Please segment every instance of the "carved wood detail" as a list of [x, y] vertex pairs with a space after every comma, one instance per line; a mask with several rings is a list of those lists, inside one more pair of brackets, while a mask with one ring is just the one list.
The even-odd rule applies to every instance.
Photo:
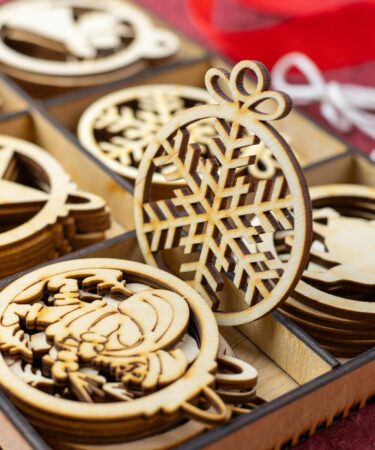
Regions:
[[31, 3], [27, 0], [19, 0], [3, 6], [0, 11], [0, 26], [2, 33], [0, 44], [0, 61], [4, 70], [19, 78], [44, 84], [76, 86], [87, 83], [100, 83], [105, 77], [118, 70], [134, 66], [144, 60], [155, 60], [167, 58], [175, 54], [179, 47], [179, 39], [173, 32], [155, 27], [147, 16], [137, 8], [119, 0], [108, 0], [104, 3], [100, 0], [64, 0], [54, 1], [36, 0]]
[[[219, 346], [219, 335], [214, 316], [202, 298], [188, 285], [174, 277], [157, 269], [129, 261], [105, 259], [85, 259], [56, 264], [34, 271], [11, 284], [0, 295], [0, 384], [35, 425], [41, 427], [46, 434], [66, 434], [66, 439], [88, 441], [97, 439], [110, 442], [126, 436], [135, 438], [153, 434], [188, 417], [212, 425], [224, 422], [230, 418], [230, 410], [215, 390], [215, 376]], [[240, 373], [222, 375], [222, 382], [235, 389], [249, 384], [249, 377], [253, 380], [255, 371], [248, 365], [231, 358], [233, 368], [242, 367]], [[91, 433], [96, 427], [101, 427], [100, 437]]]
[[40, 148], [35, 145], [19, 139], [2, 135], [0, 139], [0, 278], [33, 266], [37, 264], [70, 252], [83, 246], [98, 242], [105, 238], [105, 232], [110, 226], [110, 214], [103, 199], [95, 195], [79, 191], [56, 160]]
[[[375, 188], [364, 186], [343, 184], [312, 187], [310, 191], [313, 204], [313, 225], [314, 237], [308, 265], [291, 299], [282, 306], [283, 311], [336, 356], [351, 357], [375, 345], [375, 330], [373, 324], [375, 313], [373, 299], [375, 292], [375, 285], [373, 277], [375, 238]], [[289, 249], [293, 242], [293, 235], [287, 232], [277, 235], [276, 246], [283, 259], [287, 259]]]
[[[90, 106], [81, 117], [78, 127], [78, 135], [81, 142], [85, 147], [115, 172], [134, 181], [137, 174], [139, 165], [147, 147], [152, 141], [159, 130], [165, 125], [177, 114], [182, 112], [189, 107], [212, 102], [211, 97], [205, 90], [188, 86], [161, 84], [160, 85], [140, 86], [125, 89], [112, 93], [101, 98]], [[189, 128], [190, 135], [193, 142], [201, 144], [204, 151], [208, 151], [207, 146], [216, 133], [211, 120], [203, 120], [192, 124]], [[165, 183], [165, 178], [156, 173], [154, 182]], [[167, 171], [169, 168], [161, 168]]]
[[[168, 269], [164, 252], [176, 248], [183, 250], [180, 254], [173, 253], [173, 272], [185, 275], [197, 290], [209, 300], [220, 324], [227, 325], [241, 324], [258, 318], [269, 312], [284, 300], [297, 282], [307, 259], [310, 242], [311, 213], [308, 192], [300, 167], [286, 142], [268, 122], [283, 117], [290, 111], [289, 99], [283, 94], [269, 90], [268, 72], [259, 62], [244, 61], [236, 65], [230, 74], [220, 69], [210, 69], [206, 76], [206, 86], [216, 103], [194, 107], [182, 113], [164, 127], [149, 146], [139, 169], [135, 189], [135, 216], [138, 239], [145, 259], [150, 264]], [[243, 172], [256, 162], [259, 141], [263, 142], [272, 152], [280, 166], [280, 174], [273, 179], [261, 180]], [[209, 158], [202, 158], [201, 145], [192, 143], [189, 128], [192, 123], [209, 118], [213, 120], [217, 135], [211, 141]], [[292, 250], [293, 257], [285, 264], [272, 252], [272, 235], [279, 230], [294, 230], [295, 241]], [[154, 173], [166, 166], [170, 169], [163, 176], [167, 182], [179, 182], [185, 186], [175, 189], [170, 199], [154, 200], [151, 185]], [[252, 92], [248, 91], [245, 82], [249, 69], [257, 76], [257, 86]], [[230, 285], [232, 304], [223, 306], [223, 292]], [[272, 101], [275, 108], [266, 113], [261, 111], [261, 103]], [[184, 260], [182, 252], [190, 257]]]

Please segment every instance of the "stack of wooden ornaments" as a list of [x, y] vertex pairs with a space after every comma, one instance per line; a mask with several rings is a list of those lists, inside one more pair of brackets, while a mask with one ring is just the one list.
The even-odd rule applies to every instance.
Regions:
[[[286, 116], [290, 109], [290, 100], [286, 95], [269, 90], [268, 72], [260, 63], [245, 61], [235, 66], [231, 74], [213, 68], [206, 75], [206, 85], [212, 97], [211, 101], [197, 104], [168, 120], [151, 141], [137, 171], [134, 202], [138, 241], [148, 266], [124, 260], [85, 259], [49, 265], [25, 275], [8, 286], [0, 295], [0, 385], [53, 446], [78, 444], [79, 448], [93, 449], [126, 441], [147, 447], [148, 438], [171, 447], [211, 427], [226, 422], [234, 415], [248, 413], [263, 401], [256, 396], [257, 371], [249, 364], [236, 358], [219, 333], [218, 324], [226, 326], [248, 323], [267, 314], [289, 296], [306, 264], [311, 238], [310, 206], [307, 187], [300, 167], [285, 140], [268, 122]], [[252, 177], [250, 170], [266, 147], [277, 164], [277, 176], [271, 181]], [[274, 232], [292, 230], [294, 239], [289, 260], [283, 263], [272, 254]], [[50, 180], [50, 195], [55, 192], [54, 178], [47, 175], [52, 163], [46, 156], [29, 179], [29, 188]], [[159, 176], [177, 186], [169, 198], [153, 200], [153, 173], [159, 169]], [[70, 218], [71, 206], [62, 188], [65, 175], [60, 175], [58, 197], [66, 209], [64, 217]], [[248, 71], [253, 71], [259, 81], [255, 91], [244, 84]], [[257, 110], [260, 103], [272, 99], [276, 107], [267, 114]], [[203, 120], [208, 131], [202, 144], [195, 136]], [[36, 167], [29, 153], [20, 151], [25, 165]], [[188, 283], [155, 266], [182, 274]], [[220, 89], [219, 82], [224, 84], [231, 98]], [[176, 251], [172, 258], [162, 253], [169, 250]], [[41, 151], [33, 147], [34, 157]], [[49, 219], [47, 223], [64, 225]], [[74, 219], [79, 220], [75, 208]]]
[[[314, 238], [310, 254], [309, 264], [290, 299], [282, 305], [283, 312], [318, 340], [320, 344], [336, 356], [351, 357], [372, 347], [375, 343], [375, 305], [374, 301], [375, 289], [374, 272], [375, 258], [375, 189], [367, 186], [351, 185], [329, 185], [310, 188], [310, 192], [313, 204], [313, 224]], [[278, 252], [287, 251], [293, 237], [284, 235], [278, 237]]]
[[15, 138], [1, 135], [0, 141], [0, 278], [21, 271], [83, 247], [105, 239], [105, 232], [110, 226], [110, 214], [103, 199], [95, 195], [79, 191], [57, 161], [42, 149], [31, 143]]
[[56, 2], [52, 0], [17, 0], [2, 6], [0, 12], [0, 65], [4, 72], [18, 79], [41, 86], [75, 87], [109, 82], [140, 71], [149, 65], [148, 61], [162, 61], [175, 55], [179, 48], [179, 40], [175, 34], [167, 30], [156, 28], [148, 17], [137, 8], [120, 0], [60, 0]]
[[[207, 304], [192, 288], [169, 274], [142, 264], [112, 259], [83, 259], [47, 266], [18, 279], [0, 294], [1, 315], [0, 326], [0, 367], [1, 383], [14, 402], [43, 433], [52, 444], [58, 446], [61, 440], [96, 445], [143, 439], [147, 436], [168, 433], [171, 427], [186, 428], [186, 421], [195, 421], [189, 436], [229, 420], [233, 407], [235, 415], [250, 411], [256, 403], [255, 388], [258, 373], [252, 366], [231, 356], [230, 349], [220, 336], [216, 322]], [[176, 429], [175, 444], [187, 437], [184, 431], [181, 436]]]
[[[269, 73], [260, 62], [242, 61], [231, 70], [211, 69], [206, 73], [207, 92], [168, 85], [131, 89], [103, 98], [86, 111], [79, 125], [79, 137], [90, 150], [116, 172], [134, 181], [134, 207], [137, 238], [146, 265], [119, 259], [84, 259], [49, 265], [18, 278], [0, 293], [0, 386], [54, 448], [109, 449], [170, 448], [214, 426], [222, 425], [236, 415], [249, 413], [263, 401], [256, 396], [257, 368], [237, 358], [219, 333], [219, 327], [243, 325], [255, 321], [279, 307], [333, 353], [346, 357], [371, 345], [375, 336], [371, 325], [375, 312], [371, 301], [374, 290], [370, 262], [363, 256], [374, 243], [375, 191], [355, 186], [331, 186], [308, 189], [301, 167], [286, 140], [270, 123], [287, 116], [292, 105], [288, 96], [270, 89]], [[39, 257], [49, 258], [101, 237], [109, 224], [105, 204], [97, 197], [77, 192], [56, 162], [33, 145], [3, 136], [0, 151], [1, 183], [14, 188], [11, 201], [0, 203], [4, 256], [0, 261], [2, 270], [11, 260], [13, 270], [19, 270], [19, 264], [35, 265]], [[249, 71], [255, 76], [256, 84], [248, 84]]]

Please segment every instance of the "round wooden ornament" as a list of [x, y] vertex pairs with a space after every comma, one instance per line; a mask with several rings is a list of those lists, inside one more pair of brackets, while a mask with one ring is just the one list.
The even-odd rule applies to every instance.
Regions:
[[179, 40], [174, 33], [154, 27], [150, 19], [138, 9], [125, 2], [117, 0], [61, 0], [57, 2], [52, 0], [16, 0], [0, 7], [0, 61], [4, 69], [14, 76], [29, 81], [55, 85], [76, 85], [84, 79], [89, 83], [99, 83], [103, 81], [100, 75], [113, 73], [144, 59], [160, 59], [173, 55], [179, 47]]
[[[135, 187], [135, 218], [138, 240], [145, 259], [148, 263], [183, 275], [211, 304], [220, 325], [237, 325], [258, 319], [272, 310], [285, 300], [298, 281], [305, 265], [311, 240], [311, 210], [308, 191], [301, 168], [285, 140], [268, 122], [284, 117], [290, 110], [290, 99], [284, 94], [269, 90], [269, 73], [260, 62], [244, 61], [236, 65], [230, 74], [222, 69], [210, 69], [206, 75], [206, 86], [216, 103], [194, 107], [178, 115], [162, 128], [148, 148], [140, 166]], [[261, 180], [253, 177], [245, 170], [256, 161], [259, 140], [263, 142], [272, 152], [280, 167], [280, 174], [271, 179]], [[211, 141], [209, 158], [203, 158], [200, 145], [192, 143], [188, 127], [203, 119], [212, 119], [217, 134]], [[293, 229], [295, 239], [289, 261], [284, 265], [272, 251], [274, 232]], [[151, 186], [154, 174], [158, 169], [167, 182], [180, 182], [183, 186], [174, 190], [172, 198], [154, 200]], [[252, 71], [257, 79], [256, 87], [251, 92], [246, 85], [247, 71]], [[273, 106], [270, 112], [262, 112], [262, 104], [269, 100]], [[163, 167], [168, 167], [168, 171], [161, 172]], [[173, 257], [167, 257], [172, 250]]]
[[[314, 243], [319, 244], [319, 250], [313, 242], [310, 258], [310, 264], [304, 272], [302, 280], [297, 286], [294, 296], [299, 300], [301, 299], [311, 306], [339, 317], [343, 317], [352, 320], [369, 321], [373, 319], [375, 312], [375, 306], [372, 300], [375, 292], [375, 284], [373, 278], [373, 258], [375, 247], [375, 189], [367, 186], [341, 184], [314, 187], [310, 189], [311, 196], [314, 208], [319, 208], [314, 211]], [[294, 237], [290, 236], [285, 239], [289, 246], [292, 242]], [[349, 208], [350, 216], [344, 214]]]
[[[92, 153], [112, 170], [120, 175], [132, 180], [136, 178], [139, 165], [147, 147], [152, 141], [159, 130], [171, 120], [177, 114], [193, 106], [212, 102], [212, 98], [205, 90], [193, 87], [180, 85], [161, 84], [157, 85], [140, 86], [124, 89], [105, 96], [92, 104], [81, 116], [78, 126], [78, 137], [84, 147]], [[191, 124], [189, 130], [192, 141], [206, 146], [215, 134], [215, 129], [208, 119]], [[155, 173], [153, 182], [161, 184], [166, 183], [165, 179], [160, 173]]]
[[[219, 338], [217, 324], [206, 302], [190, 287], [172, 275], [142, 264], [117, 259], [84, 259], [50, 265], [19, 278], [0, 293], [0, 385], [34, 425], [55, 439], [59, 435], [70, 441], [95, 442], [112, 442], [143, 437], [158, 432], [185, 418], [192, 418], [211, 425], [226, 421], [229, 417], [228, 408], [210, 386], [214, 384]], [[200, 398], [213, 410], [201, 408]]]
[[[373, 255], [375, 248], [375, 189], [367, 186], [351, 185], [314, 186], [310, 191], [313, 204], [313, 225], [314, 237], [311, 249], [309, 263], [292, 295], [282, 306], [282, 311], [312, 336], [325, 348], [336, 356], [352, 357], [372, 347], [375, 339], [373, 301], [375, 290], [373, 278]], [[282, 235], [277, 235], [276, 248], [283, 259], [288, 257], [288, 251], [294, 237], [287, 232]]]
[[[61, 441], [56, 441], [51, 437], [48, 441], [52, 447], [58, 446], [65, 449], [94, 450], [164, 450], [174, 448], [188, 441], [210, 429], [212, 425], [206, 424], [192, 419], [188, 419], [165, 431], [133, 441], [108, 444], [84, 444], [70, 443], [66, 441], [62, 444]], [[256, 383], [257, 374], [253, 367], [249, 364], [236, 359], [233, 351], [226, 340], [220, 334], [218, 358], [228, 358], [236, 363], [230, 365], [226, 364], [223, 368], [231, 387], [236, 389], [236, 391], [243, 390], [244, 384]], [[246, 404], [242, 403], [245, 397], [243, 391], [241, 396], [235, 397], [235, 402], [227, 405], [231, 412], [231, 417], [246, 414], [252, 411], [265, 402], [255, 395], [255, 391], [253, 388], [253, 397]], [[224, 376], [220, 372], [220, 367], [216, 375], [216, 379]], [[216, 381], [216, 392], [219, 392], [220, 384]], [[232, 373], [234, 369], [237, 373]]]

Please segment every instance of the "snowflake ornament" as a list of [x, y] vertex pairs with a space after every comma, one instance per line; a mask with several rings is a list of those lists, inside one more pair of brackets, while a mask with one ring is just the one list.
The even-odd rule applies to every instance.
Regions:
[[[146, 149], [160, 129], [168, 123], [178, 114], [190, 107], [207, 103], [212, 101], [210, 96], [205, 90], [189, 86], [165, 84], [141, 86], [127, 88], [107, 95], [90, 105], [81, 117], [78, 127], [78, 135], [82, 145], [98, 158], [112, 170], [122, 176], [132, 180], [136, 178], [139, 166]], [[194, 122], [189, 128], [191, 142], [201, 144], [203, 151], [207, 153], [209, 144], [216, 133], [211, 120], [207, 119]], [[165, 185], [165, 178], [157, 173], [153, 182]], [[162, 171], [169, 171], [164, 167]]]
[[[291, 104], [286, 94], [269, 90], [269, 73], [260, 62], [244, 61], [236, 65], [230, 74], [222, 69], [210, 69], [206, 75], [206, 87], [216, 103], [194, 107], [174, 117], [157, 135], [148, 148], [140, 166], [135, 188], [135, 216], [138, 239], [144, 256], [148, 263], [177, 273], [192, 284], [210, 303], [220, 325], [238, 325], [260, 318], [275, 308], [286, 299], [298, 281], [306, 263], [311, 241], [311, 209], [308, 190], [302, 171], [291, 149], [283, 138], [268, 122], [288, 115]], [[272, 179], [263, 180], [253, 177], [248, 168], [255, 164], [261, 147], [260, 141], [268, 148], [280, 168]], [[209, 142], [209, 155], [203, 155], [201, 145], [192, 142], [189, 127], [194, 123], [204, 119], [212, 119], [216, 132]], [[289, 261], [282, 263], [274, 249], [273, 237], [276, 232], [292, 230], [294, 238]], [[154, 172], [162, 173], [168, 183], [181, 183], [168, 198], [160, 198], [160, 193], [151, 188]], [[252, 91], [247, 85], [247, 71], [252, 71], [258, 80]], [[168, 166], [170, 170], [163, 172], [162, 168]]]

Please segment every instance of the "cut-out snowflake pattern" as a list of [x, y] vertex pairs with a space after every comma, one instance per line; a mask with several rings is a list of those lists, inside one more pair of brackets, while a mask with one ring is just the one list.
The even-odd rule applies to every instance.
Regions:
[[[210, 97], [204, 90], [192, 87], [173, 85], [154, 85], [126, 89], [107, 96], [90, 106], [81, 119], [79, 127], [79, 137], [84, 146], [102, 160], [106, 165], [119, 174], [131, 179], [135, 179], [138, 168], [146, 149], [160, 129], [168, 123], [178, 114], [190, 107], [204, 104], [210, 101]], [[204, 152], [208, 154], [208, 145], [216, 133], [210, 118], [193, 123], [189, 128], [192, 142], [201, 144]], [[168, 169], [162, 167], [163, 172]], [[156, 181], [163, 181], [162, 177]]]
[[[151, 252], [183, 245], [185, 253], [197, 253], [196, 261], [182, 264], [180, 272], [194, 272], [194, 284], [203, 288], [210, 297], [215, 299], [215, 308], [219, 302], [214, 292], [220, 291], [224, 282], [222, 274], [226, 273], [236, 286], [245, 291], [245, 302], [250, 305], [267, 296], [283, 272], [282, 264], [270, 252], [261, 250], [263, 241], [262, 237], [267, 233], [293, 228], [293, 217], [289, 210], [292, 206], [292, 198], [288, 193], [285, 178], [280, 176], [273, 180], [265, 180], [255, 183], [249, 175], [241, 175], [239, 169], [247, 167], [254, 159], [254, 155], [244, 157], [241, 150], [251, 145], [253, 138], [236, 138], [240, 130], [239, 124], [234, 124], [228, 130], [223, 122], [216, 120], [216, 126], [219, 136], [211, 143], [211, 158], [202, 159], [200, 149], [188, 143], [191, 137], [186, 129], [179, 130], [175, 138], [162, 143], [166, 154], [158, 157], [153, 161], [156, 167], [165, 166], [176, 147], [180, 149], [173, 161], [180, 175], [186, 181], [187, 187], [175, 190], [175, 198], [145, 203], [144, 208], [147, 218], [144, 227], [144, 232], [151, 237]], [[253, 196], [252, 205], [247, 200], [248, 196]]]
[[[266, 122], [285, 116], [290, 111], [286, 95], [268, 90], [267, 70], [259, 63], [245, 61], [236, 65], [231, 74], [219, 69], [211, 69], [206, 76], [206, 86], [217, 103], [192, 108], [170, 122], [162, 129], [148, 148], [139, 170], [135, 192], [135, 214], [138, 239], [146, 261], [181, 274], [210, 302], [219, 322], [225, 325], [235, 325], [257, 319], [270, 311], [286, 298], [297, 282], [305, 264], [311, 237], [311, 212], [306, 185], [296, 159], [282, 136]], [[262, 180], [251, 175], [250, 167], [256, 163], [261, 141], [267, 147], [280, 167], [274, 177]], [[202, 147], [192, 141], [189, 127], [203, 118], [213, 120], [216, 133], [210, 140], [208, 157], [202, 157]], [[274, 249], [273, 236], [276, 232], [291, 230], [297, 238], [292, 249], [293, 257], [286, 263], [281, 261]], [[163, 174], [167, 182], [181, 185], [167, 198], [160, 198], [151, 185], [155, 173], [162, 173], [162, 167], [169, 167], [168, 173]], [[249, 93], [245, 84], [245, 74], [250, 68], [259, 78], [254, 92]], [[273, 100], [277, 107], [263, 113], [260, 107], [265, 100]]]

